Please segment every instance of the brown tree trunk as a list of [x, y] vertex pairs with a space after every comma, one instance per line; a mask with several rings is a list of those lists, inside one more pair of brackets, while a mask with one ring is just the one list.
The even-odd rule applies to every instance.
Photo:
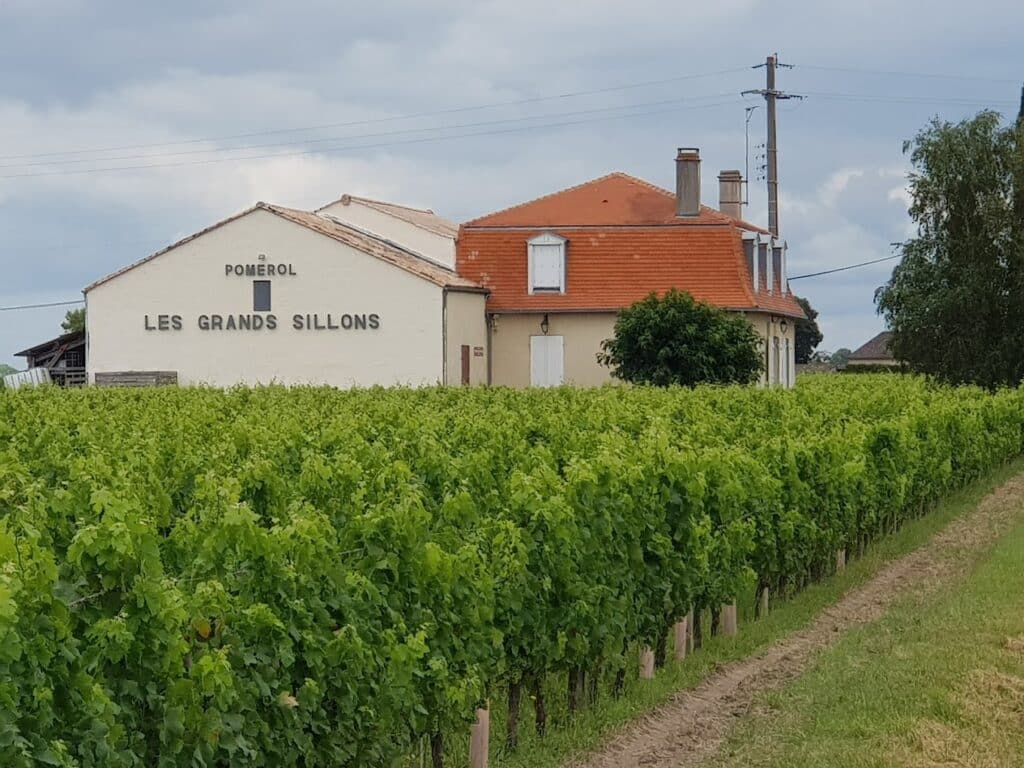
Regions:
[[654, 650], [654, 661], [656, 669], [661, 669], [665, 664], [667, 656], [667, 649], [668, 631], [666, 629], [662, 631]]
[[613, 695], [617, 698], [621, 696], [624, 690], [625, 674], [626, 674], [624, 666], [620, 666], [616, 673], [613, 689]]
[[759, 619], [767, 617], [769, 607], [769, 588], [766, 582], [761, 582], [758, 588], [758, 599], [756, 607], [755, 617]]
[[518, 681], [509, 684], [508, 693], [507, 734], [506, 742], [507, 748], [510, 752], [516, 750], [518, 746], [518, 727], [522, 688], [522, 683]]
[[715, 636], [719, 633], [720, 613], [720, 608], [716, 606], [713, 606], [711, 612], [711, 636]]
[[444, 757], [443, 738], [441, 732], [436, 732], [431, 737], [431, 756], [433, 768], [443, 768], [444, 764]]
[[693, 623], [692, 630], [693, 646], [694, 650], [698, 650], [702, 647], [703, 639], [702, 605], [696, 603], [693, 613]]
[[567, 681], [568, 689], [568, 708], [570, 713], [574, 713], [580, 710], [584, 701], [585, 687], [585, 669], [581, 666], [573, 667], [568, 671], [568, 677]]
[[540, 676], [533, 678], [532, 685], [532, 694], [534, 699], [535, 721], [536, 732], [540, 736], [544, 736], [546, 732], [547, 715], [543, 688]]

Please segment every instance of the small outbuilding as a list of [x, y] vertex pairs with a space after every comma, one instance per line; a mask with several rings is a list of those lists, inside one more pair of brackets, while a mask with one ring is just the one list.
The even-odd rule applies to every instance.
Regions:
[[864, 367], [899, 368], [901, 364], [894, 357], [889, 347], [892, 334], [888, 331], [882, 331], [852, 353], [847, 362], [847, 367]]
[[86, 334], [84, 330], [67, 333], [16, 353], [15, 357], [25, 357], [27, 369], [47, 369], [52, 382], [62, 386], [82, 386], [86, 381]]

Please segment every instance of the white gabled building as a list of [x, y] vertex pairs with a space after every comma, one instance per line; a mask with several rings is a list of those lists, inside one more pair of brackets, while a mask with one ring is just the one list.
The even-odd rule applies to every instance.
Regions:
[[348, 386], [486, 383], [485, 290], [454, 272], [456, 226], [427, 211], [346, 196], [314, 213], [260, 203], [86, 287], [89, 382], [141, 371], [174, 371], [180, 384], [326, 384]]
[[339, 199], [318, 209], [316, 213], [359, 229], [379, 238], [395, 242], [451, 270], [455, 269], [458, 226], [427, 209], [419, 209], [345, 194]]

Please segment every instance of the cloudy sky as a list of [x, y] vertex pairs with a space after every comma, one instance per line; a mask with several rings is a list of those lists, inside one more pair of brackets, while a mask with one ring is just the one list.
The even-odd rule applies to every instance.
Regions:
[[[1024, 73], [1024, 5], [1006, 0], [860, 0], [721, 0], [701, 4], [648, 0], [504, 0], [224, 2], [189, 0], [161, 4], [105, 0], [0, 0], [0, 307], [79, 299], [82, 286], [258, 200], [311, 208], [346, 192], [429, 206], [457, 222], [619, 169], [671, 188], [675, 147], [701, 147], [704, 202], [717, 204], [717, 170], [745, 167], [744, 130], [746, 107], [764, 103], [739, 92], [763, 86], [764, 70], [750, 68], [774, 50], [795, 68], [780, 71], [779, 88], [808, 97], [780, 105], [781, 231], [789, 243], [791, 276], [889, 256], [891, 244], [912, 233], [906, 211], [904, 142], [934, 114], [953, 121], [987, 106], [1015, 115]], [[882, 327], [871, 298], [892, 270], [890, 263], [792, 283], [820, 311], [826, 349], [857, 346]], [[16, 363], [13, 352], [55, 335], [65, 308], [0, 311], [0, 362]], [[764, 108], [756, 109], [750, 123], [752, 177], [764, 139]], [[766, 224], [764, 184], [752, 179], [747, 219]]]

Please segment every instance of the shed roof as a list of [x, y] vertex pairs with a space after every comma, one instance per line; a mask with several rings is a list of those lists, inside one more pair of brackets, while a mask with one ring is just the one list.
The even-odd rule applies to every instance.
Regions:
[[884, 359], [893, 360], [894, 358], [889, 346], [892, 334], [891, 331], [882, 331], [856, 350], [850, 355], [849, 359]]
[[325, 205], [314, 212], [319, 213], [336, 204], [349, 205], [353, 202], [359, 203], [433, 233], [454, 239], [458, 234], [458, 225], [436, 214], [433, 210], [416, 208], [399, 204], [345, 194], [340, 198]]
[[85, 344], [85, 330], [69, 332], [38, 344], [25, 350], [15, 353], [14, 356], [19, 357], [38, 357], [39, 355], [48, 351], [55, 351], [61, 348], [69, 349], [77, 347]]

